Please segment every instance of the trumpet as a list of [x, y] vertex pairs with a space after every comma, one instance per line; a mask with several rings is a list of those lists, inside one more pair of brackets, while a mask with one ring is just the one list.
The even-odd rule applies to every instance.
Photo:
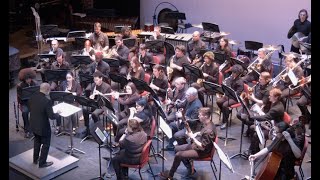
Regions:
[[306, 84], [310, 83], [311, 81], [311, 75], [308, 76], [308, 77], [300, 79], [298, 82], [299, 85], [298, 85], [294, 87], [293, 88], [293, 84], [289, 85], [289, 89], [292, 90], [294, 90], [305, 85]]

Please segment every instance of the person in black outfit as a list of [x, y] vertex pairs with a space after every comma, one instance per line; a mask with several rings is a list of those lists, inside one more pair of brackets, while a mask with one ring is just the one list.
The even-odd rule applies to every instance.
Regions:
[[19, 104], [22, 115], [24, 126], [25, 138], [29, 138], [31, 137], [29, 123], [29, 113], [30, 111], [28, 105], [28, 100], [23, 100], [21, 99], [22, 93], [22, 89], [27, 87], [36, 86], [37, 84], [35, 80], [34, 80], [36, 76], [36, 72], [34, 71], [30, 68], [21, 69], [18, 75], [20, 81], [21, 81], [17, 86], [17, 100]]
[[150, 84], [149, 86], [153, 89], [159, 98], [159, 99], [162, 103], [165, 99], [166, 97], [166, 92], [168, 88], [168, 80], [164, 72], [164, 70], [162, 66], [158, 64], [157, 63], [154, 67], [153, 65], [153, 73]]
[[311, 104], [311, 74], [310, 77], [306, 83], [302, 86], [302, 91], [301, 89], [302, 95], [298, 100], [297, 103], [296, 103], [300, 110], [302, 115], [303, 116], [305, 117], [307, 122], [305, 123], [309, 123], [309, 130], [311, 127], [311, 114], [308, 109], [307, 106], [307, 105]]
[[[49, 150], [51, 138], [51, 129], [49, 119], [54, 119], [62, 112], [58, 109], [57, 114], [53, 113], [52, 107], [53, 103], [49, 98], [50, 89], [50, 85], [47, 83], [42, 83], [40, 86], [40, 91], [32, 96], [29, 101], [30, 113], [30, 124], [31, 130], [35, 136], [34, 143], [33, 164], [37, 164], [39, 160], [39, 168], [42, 168], [50, 166], [54, 163], [52, 162], [47, 162], [47, 158]], [[40, 156], [38, 155], [40, 151]]]
[[169, 172], [167, 171], [160, 173], [160, 177], [164, 179], [168, 179], [172, 180], [175, 173], [181, 162], [185, 165], [188, 170], [188, 175], [192, 175], [196, 172], [193, 166], [192, 159], [198, 158], [202, 158], [207, 157], [210, 153], [214, 145], [213, 144], [217, 135], [216, 128], [210, 117], [212, 113], [211, 109], [207, 107], [199, 108], [199, 113], [198, 117], [202, 125], [202, 129], [196, 133], [192, 132], [188, 132], [187, 135], [191, 141], [191, 143], [179, 145], [175, 146], [175, 152], [176, 152], [173, 163]]
[[98, 70], [99, 71], [103, 74], [105, 83], [106, 82], [109, 82], [109, 78], [110, 68], [109, 64], [102, 60], [103, 58], [103, 53], [101, 51], [97, 51], [96, 53], [95, 51], [95, 61], [90, 64], [89, 67], [89, 74], [92, 74]]
[[115, 37], [115, 41], [116, 45], [115, 45], [111, 48], [111, 52], [112, 56], [110, 57], [120, 60], [120, 66], [119, 71], [120, 75], [122, 75], [126, 76], [128, 72], [129, 65], [129, 61], [128, 60], [130, 49], [129, 51], [128, 47], [123, 44], [123, 39], [121, 35], [119, 35]]
[[[307, 10], [303, 9], [302, 8], [299, 12], [298, 17], [299, 18], [295, 20], [293, 25], [294, 31], [293, 31], [294, 33], [290, 34], [292, 35], [287, 37], [290, 38], [291, 38], [293, 34], [297, 32], [301, 32], [303, 35], [308, 36], [311, 32], [311, 23], [308, 19], [308, 14]], [[299, 50], [300, 49], [294, 46], [292, 44], [291, 47], [290, 51], [293, 52], [298, 53], [300, 54]]]
[[295, 179], [295, 168], [294, 170], [296, 160], [301, 157], [305, 139], [305, 134], [304, 136], [305, 131], [304, 124], [299, 122], [289, 127], [289, 125], [284, 122], [280, 122], [275, 125], [276, 136], [270, 145], [253, 155], [249, 156], [249, 161], [253, 161], [259, 157], [271, 152], [273, 153], [276, 152], [280, 153], [282, 156], [281, 162], [274, 179], [277, 180], [284, 180]]
[[[267, 121], [272, 124], [275, 124], [283, 121], [284, 113], [284, 107], [280, 99], [281, 99], [281, 94], [282, 94], [281, 90], [277, 88], [274, 88], [269, 91], [269, 100], [271, 101], [271, 105], [270, 109], [265, 115], [261, 115], [249, 117], [252, 122], [255, 120], [259, 122]], [[259, 139], [257, 134], [255, 130], [255, 125], [251, 125], [251, 143], [249, 148], [246, 152], [248, 155], [253, 154], [259, 151], [260, 150], [259, 143]], [[268, 138], [269, 130], [261, 126], [263, 132], [266, 140]]]
[[[242, 93], [244, 89], [244, 85], [243, 81], [240, 77], [243, 71], [243, 67], [237, 64], [233, 66], [232, 67], [232, 72], [231, 76], [225, 79], [224, 85], [225, 85], [231, 88], [236, 92], [239, 97], [241, 93]], [[239, 102], [233, 99], [226, 96], [224, 96], [220, 98], [217, 98], [216, 102], [221, 112], [222, 114], [223, 112], [223, 123], [220, 127], [221, 130], [225, 129], [227, 124], [228, 119], [231, 112], [229, 109], [230, 106]]]
[[150, 66], [150, 63], [156, 63], [154, 62], [153, 61], [153, 55], [147, 51], [146, 46], [145, 44], [140, 44], [139, 46], [139, 50], [138, 59], [140, 63], [141, 63], [144, 68], [145, 72], [149, 73], [150, 75], [152, 72], [152, 70]]
[[193, 34], [193, 38], [192, 39], [187, 45], [187, 50], [189, 57], [192, 61], [192, 65], [193, 64], [198, 67], [200, 67], [202, 64], [202, 59], [200, 54], [200, 50], [206, 49], [206, 44], [201, 40], [199, 31], [195, 31]]
[[129, 119], [128, 123], [128, 127], [123, 135], [120, 139], [120, 145], [121, 149], [119, 154], [112, 158], [111, 162], [115, 171], [117, 178], [117, 180], [127, 180], [128, 178], [128, 168], [122, 167], [120, 165], [121, 163], [130, 164], [139, 164], [142, 151], [144, 145], [147, 141], [147, 135], [143, 130], [143, 129], [140, 124], [136, 119]]

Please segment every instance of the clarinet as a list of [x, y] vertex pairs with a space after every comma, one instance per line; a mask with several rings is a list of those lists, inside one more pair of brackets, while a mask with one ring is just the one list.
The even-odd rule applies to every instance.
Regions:
[[[13, 102], [14, 109], [14, 113], [16, 121], [16, 131], [19, 131], [19, 116], [16, 107], [15, 102]], [[18, 105], [19, 107], [19, 104]]]

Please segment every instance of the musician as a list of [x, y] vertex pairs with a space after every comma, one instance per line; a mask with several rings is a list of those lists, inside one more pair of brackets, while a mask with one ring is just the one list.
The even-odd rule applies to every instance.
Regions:
[[[262, 72], [260, 75], [258, 84], [257, 84], [249, 90], [249, 94], [245, 94], [244, 100], [247, 100], [247, 107], [249, 108], [253, 107], [254, 105], [260, 107], [263, 112], [266, 113], [268, 112], [270, 108], [269, 93], [271, 86], [269, 86], [269, 84], [271, 80], [271, 76], [269, 72]], [[252, 133], [250, 133], [250, 129], [249, 127], [255, 123], [252, 121], [248, 121], [251, 119], [248, 119], [249, 112], [247, 112], [245, 108], [242, 108], [242, 110], [238, 111], [237, 116], [238, 119], [248, 126], [248, 128], [244, 136], [248, 136]], [[251, 113], [256, 113], [251, 109], [250, 109]]]
[[[301, 9], [299, 12], [298, 17], [299, 18], [295, 20], [293, 24], [293, 28], [295, 29], [294, 33], [292, 33], [292, 35], [297, 32], [300, 32], [306, 36], [308, 36], [311, 31], [311, 23], [308, 19], [308, 13], [306, 9]], [[299, 53], [300, 55], [299, 48], [297, 48], [292, 45], [290, 51], [292, 52]], [[292, 37], [287, 37], [290, 38]]]
[[[120, 111], [120, 108], [116, 114], [117, 118], [118, 119], [120, 120], [129, 116], [130, 113], [129, 108], [134, 107], [136, 102], [140, 97], [140, 96], [134, 83], [133, 82], [129, 82], [125, 87], [125, 92], [128, 93], [128, 94], [122, 97], [119, 96], [119, 92], [114, 92], [113, 91], [112, 96], [120, 105], [124, 106], [124, 110]], [[113, 125], [113, 131], [115, 135], [117, 131], [117, 126], [112, 121]]]
[[193, 60], [192, 64], [197, 65], [195, 66], [200, 67], [202, 65], [200, 51], [202, 49], [206, 49], [206, 44], [201, 40], [199, 31], [195, 31], [193, 34], [192, 40], [188, 43], [187, 47], [187, 51], [190, 59]]
[[[271, 102], [271, 106], [269, 111], [264, 115], [261, 115], [249, 117], [252, 120], [248, 120], [253, 122], [255, 120], [260, 122], [267, 121], [273, 125], [283, 121], [284, 111], [284, 107], [281, 101], [281, 94], [282, 94], [281, 90], [277, 88], [274, 88], [269, 91], [269, 101]], [[255, 131], [255, 126], [251, 124], [251, 143], [249, 148], [247, 152], [249, 154], [247, 155], [254, 154], [260, 150], [259, 143], [259, 139], [257, 134]], [[262, 130], [266, 139], [268, 138], [269, 130], [268, 130], [264, 127], [262, 127]]]
[[86, 40], [84, 44], [84, 48], [82, 49], [80, 53], [81, 55], [85, 55], [90, 56], [90, 58], [94, 63], [95, 59], [95, 51], [92, 46], [90, 40]]
[[164, 41], [165, 40], [164, 36], [163, 36], [159, 33], [161, 33], [161, 27], [160, 26], [155, 26], [154, 29], [153, 33], [154, 32], [152, 36], [150, 36], [149, 40], [163, 40]]
[[21, 82], [18, 84], [17, 85], [17, 99], [19, 107], [22, 113], [22, 117], [24, 125], [24, 128], [25, 138], [30, 138], [31, 136], [29, 124], [29, 115], [30, 111], [28, 105], [28, 100], [23, 100], [21, 99], [22, 93], [22, 89], [28, 87], [35, 86], [38, 84], [35, 80], [36, 76], [36, 72], [34, 71], [30, 68], [24, 68], [19, 71], [18, 77]]
[[230, 57], [233, 57], [231, 48], [229, 46], [229, 40], [227, 38], [223, 37], [221, 39], [220, 37], [219, 44], [215, 50], [215, 52], [216, 52], [220, 53], [225, 54], [226, 58], [225, 63], [224, 61], [223, 65], [224, 63], [223, 68], [221, 66], [221, 72], [224, 74], [228, 73], [226, 72], [231, 66], [230, 61]]
[[170, 70], [166, 72], [169, 74], [171, 74], [170, 76], [168, 75], [168, 79], [169, 81], [173, 81], [175, 78], [179, 77], [183, 77], [184, 75], [183, 69], [182, 65], [185, 64], [190, 64], [190, 59], [187, 57], [186, 52], [186, 47], [183, 45], [177, 45], [175, 48], [175, 55], [172, 56], [170, 60], [170, 68], [172, 69], [172, 73], [171, 73]]
[[[103, 74], [99, 71], [97, 69], [97, 71], [93, 73], [94, 83], [89, 84], [86, 88], [86, 90], [85, 88], [86, 94], [90, 94], [88, 98], [97, 100], [98, 96], [96, 95], [101, 94], [111, 93], [111, 89], [110, 85], [103, 81]], [[89, 113], [92, 113], [92, 116], [91, 116], [94, 122], [95, 123], [100, 120], [100, 117], [99, 117], [104, 111], [103, 109], [97, 108], [98, 109], [90, 108], [83, 108], [83, 115], [85, 123], [85, 125], [87, 129], [87, 135], [90, 133], [89, 128]]]
[[160, 173], [160, 177], [164, 179], [173, 179], [174, 174], [182, 161], [188, 170], [188, 175], [192, 175], [196, 172], [193, 166], [192, 159], [198, 158], [202, 158], [207, 157], [210, 153], [213, 147], [213, 143], [217, 135], [216, 128], [210, 117], [213, 111], [208, 107], [202, 107], [199, 109], [199, 113], [198, 117], [202, 125], [202, 129], [198, 133], [190, 132], [187, 133], [187, 137], [191, 139], [191, 144], [184, 144], [175, 146], [175, 155], [173, 163], [169, 172], [167, 171]]
[[[217, 63], [215, 62], [214, 61], [214, 56], [213, 52], [209, 51], [203, 55], [204, 59], [204, 64], [199, 68], [201, 69], [203, 73], [204, 79], [201, 79], [200, 82], [194, 83], [191, 84], [191, 86], [196, 88], [197, 89], [198, 89], [199, 94], [199, 98], [203, 105], [204, 103], [204, 97], [205, 89], [202, 84], [202, 81], [206, 81], [218, 84], [219, 76], [219, 67]], [[198, 80], [199, 82], [199, 79]]]
[[111, 50], [112, 56], [112, 58], [115, 58], [122, 61], [127, 61], [127, 63], [122, 64], [120, 67], [120, 74], [126, 76], [128, 72], [128, 62], [128, 56], [130, 51], [129, 51], [128, 47], [127, 47], [123, 44], [123, 40], [121, 36], [119, 35], [115, 37], [115, 41], [116, 45], [113, 46]]
[[[65, 53], [63, 52], [57, 51], [56, 56], [56, 61], [52, 63], [51, 68], [51, 70], [68, 69], [70, 69], [69, 63], [65, 61]], [[51, 90], [57, 90], [58, 87], [60, 82], [58, 81], [52, 81], [51, 84]]]
[[93, 62], [88, 66], [89, 74], [93, 74], [94, 72], [99, 71], [103, 74], [105, 83], [106, 82], [110, 82], [108, 81], [109, 79], [110, 68], [109, 64], [104, 61], [103, 60], [103, 52], [101, 51], [96, 51], [95, 54], [95, 61]]
[[291, 95], [293, 95], [298, 93], [302, 90], [300, 88], [296, 88], [292, 90], [289, 87], [292, 83], [288, 75], [289, 68], [290, 69], [291, 69], [298, 80], [300, 80], [302, 79], [304, 74], [302, 69], [301, 66], [297, 65], [298, 59], [294, 54], [289, 54], [291, 55], [286, 56], [285, 61], [286, 68], [285, 72], [287, 72], [279, 77], [281, 77], [281, 82], [277, 84], [277, 88], [278, 86], [282, 91], [282, 93], [281, 98], [284, 100]]
[[153, 67], [153, 73], [151, 81], [149, 86], [153, 89], [159, 98], [159, 99], [162, 103], [165, 99], [166, 97], [166, 92], [168, 88], [168, 80], [164, 72], [164, 69], [161, 65], [157, 64], [154, 66]]
[[[240, 76], [243, 72], [243, 69], [241, 65], [235, 64], [237, 65], [232, 66], [232, 70], [231, 68], [232, 73], [230, 77], [225, 79], [225, 85], [230, 87], [231, 88], [236, 92], [239, 97], [241, 93], [242, 93], [244, 89], [244, 85], [243, 81]], [[222, 97], [217, 99], [216, 103], [220, 110], [223, 114], [223, 121], [222, 119], [223, 124], [220, 127], [221, 130], [225, 129], [230, 113], [229, 107], [234, 104], [238, 103], [237, 101], [233, 99], [226, 96], [224, 96]]]
[[117, 177], [117, 180], [121, 180], [128, 179], [128, 168], [122, 167], [120, 165], [121, 163], [132, 164], [139, 164], [143, 147], [147, 141], [147, 135], [143, 130], [143, 129], [140, 124], [137, 120], [133, 118], [134, 119], [129, 119], [127, 128], [124, 135], [120, 138], [120, 146], [122, 149], [119, 154], [112, 158], [111, 161]]
[[294, 168], [296, 160], [301, 157], [304, 144], [305, 137], [304, 132], [305, 134], [304, 124], [300, 123], [300, 122], [296, 124], [289, 127], [289, 125], [284, 122], [280, 122], [275, 125], [276, 136], [273, 140], [269, 146], [254, 154], [249, 156], [249, 161], [253, 161], [258, 158], [271, 152], [273, 153], [276, 152], [280, 153], [282, 157], [281, 159], [274, 159], [270, 164], [268, 163], [266, 168], [273, 168], [275, 167], [272, 163], [276, 163], [276, 161], [281, 160], [280, 166], [278, 169], [274, 179], [278, 180], [287, 179], [294, 179], [295, 175], [295, 170]]
[[51, 41], [51, 46], [50, 50], [48, 54], [57, 54], [58, 52], [61, 53], [64, 51], [60, 48], [59, 49], [59, 44], [58, 40], [55, 39]]
[[[306, 106], [311, 104], [311, 84], [307, 84], [311, 82], [311, 74], [310, 77], [306, 83], [302, 86], [303, 89], [301, 90], [302, 94], [302, 96], [298, 99], [296, 103], [300, 110], [302, 115], [303, 116], [305, 117], [307, 122], [306, 123], [310, 122], [309, 126], [309, 130], [311, 126], [311, 114]], [[306, 91], [308, 92], [303, 92]]]
[[40, 91], [35, 94], [29, 99], [28, 106], [30, 109], [30, 128], [34, 135], [33, 162], [33, 164], [39, 164], [39, 168], [42, 168], [50, 166], [54, 163], [52, 162], [46, 162], [50, 146], [51, 138], [51, 129], [49, 119], [56, 119], [61, 112], [59, 109], [56, 114], [53, 111], [52, 106], [53, 102], [49, 99], [50, 87], [49, 83], [42, 83], [40, 86]]
[[116, 135], [114, 140], [115, 142], [114, 146], [118, 146], [119, 140], [123, 134], [124, 134], [127, 127], [128, 118], [129, 119], [133, 118], [137, 119], [144, 131], [148, 136], [150, 133], [150, 128], [152, 117], [152, 113], [147, 101], [145, 98], [140, 98], [140, 99], [136, 101], [135, 107], [128, 108], [130, 109], [130, 113], [129, 117], [124, 118], [120, 120], [117, 126], [118, 131]]
[[98, 45], [96, 44], [98, 44], [102, 47], [103, 51], [107, 51], [109, 48], [109, 41], [108, 36], [101, 31], [101, 24], [99, 22], [95, 22], [97, 23], [94, 23], [94, 33], [91, 34], [89, 38], [90, 41], [94, 48]]
[[[199, 131], [200, 125], [201, 125], [198, 120], [198, 112], [199, 108], [203, 107], [202, 103], [201, 102], [198, 98], [198, 94], [197, 90], [193, 87], [189, 87], [185, 93], [186, 101], [187, 102], [185, 106], [180, 108], [185, 109], [185, 115], [187, 120], [190, 127], [193, 131]], [[176, 139], [179, 145], [184, 144], [185, 144], [186, 140], [186, 131], [184, 123], [181, 123], [182, 112], [178, 111], [174, 114], [174, 117], [170, 116], [172, 123], [171, 121], [169, 125], [172, 130], [173, 137], [169, 139], [168, 145], [166, 146], [165, 150], [173, 150], [174, 146], [173, 147], [173, 143]], [[169, 116], [168, 119], [169, 121]]]
[[[58, 89], [60, 91], [70, 92], [75, 96], [81, 96], [82, 94], [82, 88], [78, 82], [75, 79], [74, 75], [72, 71], [68, 71], [66, 75], [66, 80], [61, 82], [61, 83]], [[58, 119], [57, 118], [56, 129], [55, 134], [59, 134], [60, 133], [61, 117], [60, 115]], [[72, 125], [76, 125], [76, 117], [74, 113], [72, 116], [71, 114]], [[73, 126], [72, 128], [72, 132], [75, 136], [76, 132], [76, 128]], [[78, 106], [78, 104], [74, 102], [68, 102], [66, 103], [71, 103], [74, 105]]]
[[131, 58], [130, 64], [129, 71], [127, 76], [129, 80], [132, 77], [139, 79], [143, 81], [144, 81], [145, 73], [144, 69], [143, 68], [139, 62], [137, 57], [135, 56]]
[[[178, 109], [185, 106], [186, 104], [186, 99], [185, 94], [187, 89], [186, 80], [184, 77], [178, 77], [174, 82], [174, 89], [168, 88], [167, 93], [168, 98], [167, 101], [168, 106], [167, 109], [167, 113], [170, 114], [175, 106]], [[175, 119], [171, 119], [171, 115], [169, 115], [167, 119], [169, 123]], [[175, 117], [174, 115], [173, 117]]]
[[151, 74], [152, 72], [152, 68], [151, 70], [150, 63], [154, 62], [153, 61], [153, 55], [147, 51], [146, 46], [145, 44], [140, 44], [139, 46], [139, 50], [138, 59], [140, 63], [141, 63], [144, 68], [146, 72]]
[[[259, 77], [259, 73], [264, 72], [269, 72], [271, 75], [272, 76], [271, 72], [273, 64], [272, 63], [271, 58], [271, 54], [267, 56], [267, 51], [265, 48], [262, 48], [258, 49], [258, 55], [257, 59], [255, 59], [254, 64], [250, 65], [249, 66], [255, 70], [250, 71], [250, 69], [248, 69], [249, 73], [243, 77], [243, 81], [248, 84], [250, 81], [250, 83], [253, 81], [258, 81]], [[258, 73], [257, 73], [252, 71], [257, 71]], [[271, 51], [270, 53], [272, 53]]]
[[[122, 39], [126, 39], [128, 38], [135, 39], [135, 43], [134, 46], [138, 46], [137, 36], [133, 35], [130, 27], [126, 26], [123, 26], [121, 29], [121, 33]], [[127, 48], [131, 48], [133, 47], [129, 47]]]
[[[164, 48], [163, 45], [162, 46], [158, 46], [155, 48], [150, 49], [150, 52], [154, 55], [158, 57], [160, 61], [160, 64], [165, 64]], [[155, 26], [154, 29], [153, 35], [149, 37], [149, 40], [153, 41], [154, 40], [158, 40], [165, 41], [165, 37], [160, 34], [161, 32], [161, 27], [159, 26]]]

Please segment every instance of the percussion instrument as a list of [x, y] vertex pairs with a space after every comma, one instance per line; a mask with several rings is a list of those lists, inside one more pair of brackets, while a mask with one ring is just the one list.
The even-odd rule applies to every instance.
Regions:
[[144, 31], [150, 32], [154, 31], [154, 25], [150, 23], [146, 23], [144, 26]]

